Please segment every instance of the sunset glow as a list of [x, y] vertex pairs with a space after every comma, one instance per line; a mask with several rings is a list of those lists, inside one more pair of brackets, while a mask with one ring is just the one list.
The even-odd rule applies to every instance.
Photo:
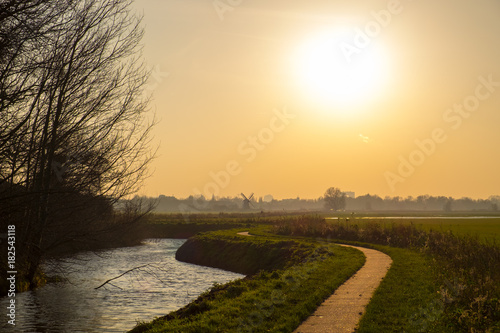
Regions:
[[340, 113], [350, 113], [353, 106], [367, 105], [374, 98], [381, 94], [388, 75], [388, 68], [382, 49], [380, 45], [373, 45], [366, 49], [358, 51], [361, 53], [352, 56], [341, 49], [342, 43], [348, 40], [349, 35], [341, 32], [350, 30], [345, 28], [337, 31], [324, 32], [305, 42], [298, 53], [296, 67], [298, 74], [297, 79], [303, 92], [307, 94], [312, 104], [320, 104], [333, 107]]
[[[210, 2], [171, 0], [137, 0], [133, 6], [144, 15], [145, 35], [143, 42], [145, 62], [153, 71], [147, 90], [153, 97], [151, 106], [160, 121], [154, 130], [155, 141], [160, 147], [152, 168], [153, 173], [139, 193], [154, 196], [162, 194], [184, 197], [206, 192], [222, 197], [254, 192], [256, 198], [271, 194], [276, 198], [300, 197], [317, 198], [331, 185], [361, 195], [368, 193], [384, 196], [417, 196], [423, 194], [483, 198], [498, 194], [500, 161], [496, 146], [500, 141], [499, 122], [500, 89], [493, 83], [490, 90], [480, 90], [489, 95], [471, 112], [465, 110], [463, 116], [455, 111], [473, 95], [481, 77], [500, 83], [499, 2], [491, 0], [423, 2], [401, 1], [372, 1], [368, 3], [319, 1], [303, 2], [228, 2], [216, 7]], [[220, 187], [211, 175], [227, 169], [227, 164], [240, 166]], [[431, 154], [426, 154], [416, 143], [426, 142], [436, 131], [442, 134]], [[274, 122], [275, 110], [284, 110], [293, 115], [286, 123]], [[410, 160], [419, 163], [411, 165], [411, 176], [401, 165]]]
[[0, 304], [5, 311], [0, 330], [68, 332], [124, 332], [356, 332], [498, 332], [500, 318], [500, 247], [500, 0], [373, 0], [369, 1], [295, 0], [30, 0], [0, 2], [0, 242], [5, 250], [0, 265], [7, 277], [0, 285]]

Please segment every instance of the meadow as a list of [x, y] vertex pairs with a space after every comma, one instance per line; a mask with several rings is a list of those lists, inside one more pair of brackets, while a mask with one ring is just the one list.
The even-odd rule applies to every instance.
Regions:
[[[444, 214], [435, 212], [424, 213], [420, 212], [401, 212], [361, 213], [343, 213], [331, 214], [321, 212], [317, 213], [307, 213], [307, 215], [321, 216], [327, 219], [349, 222], [358, 224], [373, 223], [389, 226], [394, 224], [411, 225], [426, 231], [435, 231], [454, 234], [460, 236], [477, 237], [481, 242], [495, 243], [500, 246], [500, 214], [486, 213], [456, 212]], [[209, 231], [215, 229], [235, 228], [243, 226], [266, 225], [272, 225], [276, 223], [277, 219], [286, 216], [302, 216], [304, 212], [289, 213], [285, 214], [281, 212], [270, 212], [266, 213], [219, 213], [183, 215], [179, 214], [150, 214], [148, 222], [150, 227], [167, 230], [174, 230], [173, 225], [177, 225], [179, 229], [186, 230], [189, 235], [193, 235], [199, 231]]]
[[391, 222], [403, 224], [412, 224], [419, 228], [429, 231], [449, 232], [461, 236], [467, 236], [476, 237], [484, 242], [495, 242], [500, 245], [500, 217], [496, 218], [448, 218], [410, 219], [395, 219]]
[[[404, 216], [395, 213], [392, 217], [342, 213], [338, 214], [292, 215], [254, 213], [250, 214], [215, 214], [191, 216], [188, 222], [179, 216], [157, 215], [149, 222], [164, 227], [173, 226], [186, 228], [217, 225], [228, 230], [198, 234], [195, 238], [211, 245], [202, 252], [212, 251], [210, 257], [218, 257], [230, 271], [231, 260], [240, 265], [243, 259], [248, 267], [261, 262], [275, 263], [256, 270], [241, 282], [235, 282], [222, 286], [216, 286], [187, 307], [150, 323], [141, 324], [133, 332], [197, 332], [200, 328], [205, 332], [231, 332], [235, 326], [244, 332], [289, 332], [326, 297], [346, 278], [339, 269], [342, 265], [353, 268], [349, 261], [343, 261], [332, 243], [345, 243], [374, 248], [390, 255], [393, 260], [393, 265], [372, 299], [360, 323], [359, 332], [496, 332], [500, 330], [500, 246], [496, 240], [500, 235], [500, 218], [479, 219], [454, 215], [444, 216]], [[289, 300], [279, 299], [276, 305], [271, 296], [283, 289], [287, 280], [282, 276], [293, 276], [298, 268], [313, 262], [318, 275], [328, 279], [313, 279], [293, 278], [294, 291], [301, 290]], [[276, 260], [271, 253], [283, 257], [282, 246], [277, 250], [274, 244], [289, 244], [300, 260]], [[304, 249], [323, 248], [328, 252], [338, 254], [327, 261], [324, 256], [312, 256], [309, 260]], [[298, 298], [305, 291], [314, 289], [322, 282], [329, 284], [321, 295], [306, 299]], [[247, 321], [241, 327], [241, 318], [255, 318], [255, 305], [263, 307], [256, 321]], [[236, 231], [250, 230], [256, 237], [235, 236]], [[252, 255], [243, 256], [251, 245], [243, 243], [253, 243], [258, 250], [252, 250]], [[357, 262], [356, 255], [351, 253], [352, 262]], [[203, 304], [203, 311], [198, 311], [199, 304]], [[199, 264], [211, 259], [203, 258]], [[228, 229], [238, 224], [238, 229]], [[233, 290], [238, 290], [236, 297]]]
[[413, 225], [418, 228], [427, 231], [435, 231], [447, 233], [452, 233], [459, 236], [465, 236], [476, 237], [483, 242], [500, 244], [500, 216], [452, 216], [448, 215], [444, 216], [395, 216], [370, 216], [364, 215], [345, 216], [333, 217], [333, 220], [354, 222], [358, 224], [373, 223], [377, 223], [385, 226], [389, 226], [394, 224], [403, 225]]

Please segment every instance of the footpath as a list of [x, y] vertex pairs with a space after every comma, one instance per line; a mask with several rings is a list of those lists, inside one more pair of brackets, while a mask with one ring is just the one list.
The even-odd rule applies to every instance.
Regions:
[[366, 257], [366, 261], [363, 267], [335, 291], [333, 295], [323, 302], [312, 315], [301, 324], [293, 333], [350, 333], [355, 332], [358, 324], [373, 294], [385, 276], [392, 263], [392, 259], [388, 255], [376, 250], [354, 246], [346, 245], [341, 245], [355, 248], [363, 252]]
[[[333, 295], [323, 302], [312, 315], [305, 320], [293, 333], [351, 333], [356, 331], [359, 322], [364, 312], [374, 293], [384, 278], [392, 263], [392, 259], [388, 255], [376, 250], [355, 246], [339, 244], [343, 246], [355, 248], [363, 252], [366, 258], [364, 266], [360, 269], [349, 279], [336, 290]], [[253, 236], [246, 232], [240, 232], [239, 235], [248, 236]]]

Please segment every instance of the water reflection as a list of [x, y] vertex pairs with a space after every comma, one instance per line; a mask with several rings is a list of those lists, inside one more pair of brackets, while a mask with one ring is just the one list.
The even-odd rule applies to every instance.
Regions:
[[[160, 240], [149, 240], [142, 246], [116, 249], [103, 252], [98, 255], [91, 253], [83, 253], [64, 263], [58, 262], [56, 266], [65, 272], [70, 282], [50, 284], [38, 290], [16, 294], [16, 324], [15, 328], [3, 320], [0, 326], [2, 332], [124, 332], [134, 327], [137, 321], [147, 321], [181, 307], [193, 300], [215, 282], [222, 283], [243, 277], [239, 274], [206, 267], [193, 265], [176, 261], [174, 257], [175, 252], [185, 240], [164, 239]], [[114, 286], [108, 284], [105, 288], [93, 289], [107, 280], [117, 276], [129, 269], [148, 263], [160, 263], [161, 270], [147, 267], [142, 271], [135, 271], [111, 282]], [[6, 309], [8, 299], [3, 297], [0, 301], [1, 308]], [[56, 268], [52, 262], [46, 269], [53, 272]]]

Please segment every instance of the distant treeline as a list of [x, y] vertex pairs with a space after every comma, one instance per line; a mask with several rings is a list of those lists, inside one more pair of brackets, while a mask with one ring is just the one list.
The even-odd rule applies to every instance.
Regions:
[[[367, 194], [353, 198], [347, 197], [344, 210], [349, 211], [442, 211], [446, 212], [459, 211], [484, 211], [497, 212], [500, 204], [500, 196], [492, 196], [487, 199], [478, 199], [464, 198], [456, 199], [451, 197], [423, 195], [416, 197], [383, 197]], [[243, 199], [238, 197], [213, 197], [209, 199], [202, 196], [198, 197], [190, 197], [181, 199], [171, 196], [161, 195], [157, 198], [136, 196], [133, 200], [141, 200], [145, 203], [156, 204], [155, 212], [162, 213], [177, 213], [218, 212], [232, 212], [243, 211]], [[324, 198], [320, 197], [316, 199], [302, 199], [298, 197], [293, 199], [272, 200], [268, 201], [260, 197], [251, 200], [250, 211], [326, 211]]]

